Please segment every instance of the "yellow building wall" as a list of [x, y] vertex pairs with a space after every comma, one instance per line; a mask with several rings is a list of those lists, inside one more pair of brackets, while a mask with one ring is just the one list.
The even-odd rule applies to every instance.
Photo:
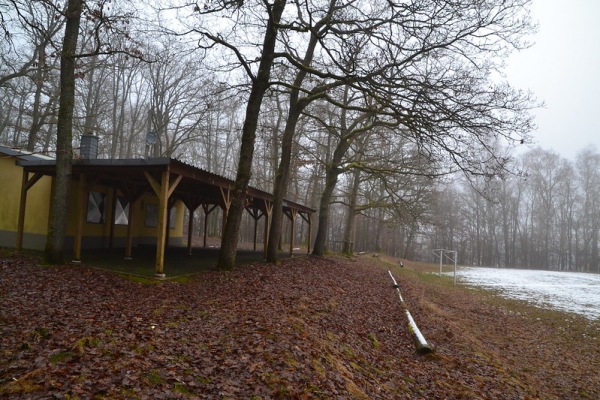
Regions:
[[[146, 194], [136, 203], [135, 218], [135, 225], [139, 237], [150, 237], [155, 238], [157, 229], [156, 226], [148, 226], [146, 223], [146, 217], [147, 209], [149, 204], [158, 207], [158, 198], [153, 195]], [[173, 211], [175, 219], [175, 224], [174, 228], [169, 228], [169, 244], [180, 244], [183, 237], [183, 224], [185, 205], [180, 201], [176, 201], [174, 207], [176, 211]]]
[[[15, 164], [16, 158], [3, 156], [0, 161], [0, 246], [14, 247], [16, 243], [16, 235], [18, 224], [23, 169]], [[52, 181], [51, 177], [43, 177], [27, 192], [27, 198], [24, 231], [24, 247], [42, 249], [47, 230], [50, 205], [49, 203]]]
[[[11, 247], [16, 246], [16, 241], [23, 169], [15, 164], [16, 159], [12, 157], [0, 157], [0, 246]], [[24, 248], [43, 250], [44, 248], [50, 209], [52, 178], [45, 175], [29, 189], [27, 197], [24, 232]], [[114, 218], [113, 202], [115, 189], [99, 185], [89, 185], [88, 190], [105, 193], [105, 210], [103, 223], [87, 223], [88, 193], [83, 202], [83, 248], [109, 247], [111, 222]], [[146, 204], [158, 205], [158, 199], [152, 193], [146, 193], [132, 206], [135, 207], [132, 224], [133, 245], [144, 244], [156, 244], [157, 227], [146, 226]], [[79, 214], [79, 181], [72, 181], [69, 197], [69, 209], [67, 227], [66, 248], [72, 247]], [[180, 200], [175, 202], [175, 227], [169, 230], [169, 244], [174, 245], [183, 245], [184, 205]], [[127, 225], [114, 225], [113, 247], [124, 247], [127, 235]]]
[[[93, 223], [87, 222], [88, 194], [83, 203], [84, 210], [83, 217], [83, 247], [108, 247], [110, 239], [110, 230], [111, 222], [114, 218], [114, 198], [116, 189], [99, 185], [92, 185], [88, 187], [89, 191], [104, 193], [104, 223]], [[132, 226], [133, 246], [140, 244], [156, 244], [157, 226], [146, 226], [146, 213], [148, 204], [158, 206], [158, 200], [154, 194], [146, 193], [130, 207], [134, 206]], [[76, 225], [78, 220], [79, 182], [73, 182], [69, 198], [70, 211], [67, 228], [67, 234], [72, 239], [67, 242], [71, 244], [76, 231]], [[181, 201], [176, 201], [174, 206], [175, 222], [174, 228], [169, 229], [169, 243], [173, 245], [183, 245], [183, 220], [185, 207]], [[113, 247], [122, 247], [127, 236], [127, 225], [115, 225], [113, 229]], [[117, 189], [117, 196], [123, 196]]]
[[0, 155], [0, 184], [3, 188], [0, 192], [0, 226], [2, 230], [11, 231], [17, 231], [21, 179], [20, 169], [14, 165], [16, 159], [7, 157]]

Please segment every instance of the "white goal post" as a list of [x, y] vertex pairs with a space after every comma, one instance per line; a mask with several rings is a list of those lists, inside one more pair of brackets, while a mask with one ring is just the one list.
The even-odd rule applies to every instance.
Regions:
[[439, 274], [442, 275], [443, 271], [443, 263], [444, 257], [453, 262], [454, 266], [454, 284], [456, 284], [457, 259], [457, 251], [455, 250], [437, 249], [431, 250], [435, 256], [439, 258], [440, 266], [440, 270]]

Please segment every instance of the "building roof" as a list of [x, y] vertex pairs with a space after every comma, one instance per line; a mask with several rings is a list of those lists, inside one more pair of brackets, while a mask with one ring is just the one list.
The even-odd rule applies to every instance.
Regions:
[[54, 158], [48, 156], [19, 149], [0, 144], [0, 154], [3, 154], [9, 157], [13, 157], [19, 160], [31, 161], [42, 160], [54, 160]]
[[[161, 158], [133, 159], [73, 159], [72, 175], [74, 179], [78, 179], [84, 173], [87, 180], [118, 188], [126, 195], [133, 196], [133, 193], [153, 191], [145, 173], [149, 173], [159, 182], [163, 171], [169, 171], [171, 182], [181, 175], [181, 180], [173, 192], [173, 196], [183, 201], [189, 208], [194, 209], [203, 204], [223, 205], [225, 196], [234, 188], [235, 181], [171, 158]], [[56, 160], [52, 158], [20, 152], [17, 164], [29, 172], [53, 176], [56, 172]], [[267, 204], [273, 200], [273, 194], [251, 187], [247, 188], [247, 207], [265, 211]], [[311, 208], [289, 200], [284, 200], [283, 206], [284, 210], [295, 210], [301, 213], [311, 214], [316, 211]]]

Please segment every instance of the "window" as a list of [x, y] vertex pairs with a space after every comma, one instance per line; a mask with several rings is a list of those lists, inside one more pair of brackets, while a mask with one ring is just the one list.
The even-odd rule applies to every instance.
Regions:
[[103, 224], [105, 220], [105, 193], [97, 192], [89, 192], [88, 199], [87, 218], [87, 222], [90, 223]]
[[[146, 212], [145, 225], [148, 227], [157, 227], [158, 223], [158, 205], [154, 204], [146, 204]], [[171, 207], [169, 214], [169, 228], [174, 229], [176, 225], [176, 207]]]
[[115, 206], [115, 214], [114, 221], [115, 225], [128, 225], [129, 209], [129, 203], [127, 199], [123, 197], [118, 197]]
[[145, 225], [148, 227], [157, 227], [158, 221], [158, 206], [155, 204], [147, 204], [146, 207], [146, 212]]

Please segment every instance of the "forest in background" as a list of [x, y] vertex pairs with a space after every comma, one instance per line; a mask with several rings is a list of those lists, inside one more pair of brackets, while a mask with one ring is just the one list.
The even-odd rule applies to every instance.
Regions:
[[[413, 0], [422, 7], [424, 27], [436, 18], [445, 18], [444, 38], [424, 52], [421, 47], [433, 39], [418, 29], [401, 25], [407, 38], [400, 48], [380, 38], [376, 45], [404, 53], [401, 82], [393, 81], [391, 66], [378, 77], [358, 78], [379, 65], [361, 51], [373, 42], [371, 31], [342, 32], [328, 18], [339, 12], [346, 25], [365, 25], [352, 19], [356, 10], [347, 5], [311, 10], [307, 31], [334, 38], [329, 44], [322, 37], [312, 65], [300, 74], [293, 71], [308, 59], [299, 40], [303, 31], [293, 25], [278, 38], [277, 49], [286, 53], [272, 66], [271, 83], [263, 100], [256, 132], [250, 185], [272, 193], [282, 156], [283, 139], [291, 110], [299, 114], [292, 138], [287, 198], [318, 209], [327, 191], [333, 189], [328, 201], [327, 248], [336, 252], [383, 251], [391, 255], [419, 260], [432, 260], [432, 249], [444, 248], [458, 251], [460, 264], [598, 271], [598, 181], [600, 156], [595, 149], [584, 150], [574, 162], [539, 148], [513, 157], [514, 148], [530, 142], [531, 119], [527, 112], [534, 104], [530, 94], [511, 89], [505, 81], [491, 86], [491, 75], [502, 68], [502, 56], [513, 48], [524, 47], [518, 40], [530, 29], [525, 22], [508, 24], [485, 38], [464, 34], [469, 6], [442, 1], [429, 5]], [[185, 35], [170, 26], [178, 8], [170, 7], [168, 17], [159, 8], [137, 8], [130, 2], [93, 1], [86, 10], [79, 39], [81, 57], [77, 58], [73, 130], [75, 139], [86, 133], [99, 136], [99, 158], [172, 157], [232, 179], [235, 175], [251, 79], [239, 71], [256, 68], [260, 47], [255, 40], [224, 42], [243, 28], [255, 29], [258, 38], [263, 25], [251, 23], [266, 3], [258, 2], [256, 10], [227, 2], [216, 8], [193, 9], [206, 19]], [[0, 58], [0, 143], [55, 156], [60, 84], [60, 41], [64, 28], [60, 2], [11, 0], [0, 4], [2, 37]], [[529, 1], [490, 2], [488, 11], [509, 13], [516, 19]], [[223, 36], [212, 36], [208, 17], [224, 11]], [[211, 214], [210, 235], [221, 236], [219, 212]], [[145, 141], [147, 132], [157, 133], [157, 144], [149, 148]], [[387, 90], [392, 84], [405, 90], [401, 96]], [[300, 94], [303, 102], [299, 110], [291, 99]], [[251, 232], [242, 230], [242, 240], [250, 240]], [[226, 50], [212, 51], [217, 44], [226, 44]], [[455, 33], [464, 43], [447, 39]], [[307, 225], [299, 223], [299, 237]], [[371, 16], [374, 25], [385, 23]]]

